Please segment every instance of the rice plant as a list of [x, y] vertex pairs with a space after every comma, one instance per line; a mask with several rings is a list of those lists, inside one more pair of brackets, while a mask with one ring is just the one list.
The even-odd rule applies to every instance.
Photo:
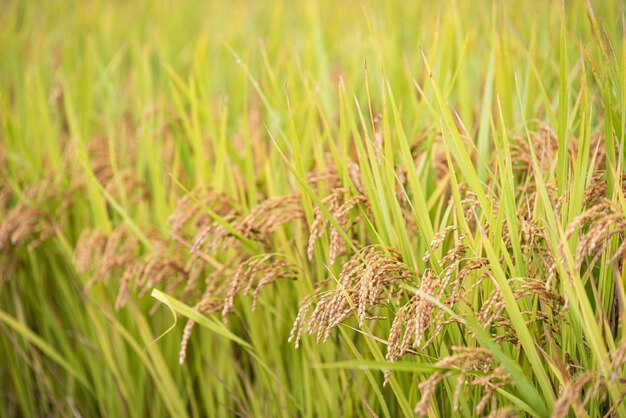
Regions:
[[43, 2], [8, 0], [0, 4], [0, 417], [35, 416], [92, 417], [368, 416], [377, 417], [626, 417], [626, 344], [623, 322], [626, 312], [626, 174], [626, 21], [622, 0], [556, 2], [483, 0], [446, 0], [439, 2], [312, 1], [73, 1]]

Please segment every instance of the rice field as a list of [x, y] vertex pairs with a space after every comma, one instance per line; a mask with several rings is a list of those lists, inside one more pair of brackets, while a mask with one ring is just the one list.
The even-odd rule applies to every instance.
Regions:
[[32, 1], [7, 0], [0, 3], [0, 417], [591, 417], [626, 417], [626, 263], [626, 22], [622, 0], [584, 1], [445, 0], [440, 2], [313, 1]]

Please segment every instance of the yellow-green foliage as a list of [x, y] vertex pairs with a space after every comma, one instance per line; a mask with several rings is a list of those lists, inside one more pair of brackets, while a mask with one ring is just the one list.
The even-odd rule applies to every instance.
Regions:
[[626, 416], [624, 384], [626, 377], [625, 302], [626, 203], [623, 170], [626, 140], [626, 63], [624, 5], [620, 0], [524, 1], [451, 0], [438, 2], [370, 1], [10, 1], [0, 3], [0, 416], [214, 417], [241, 416], [536, 416]]

